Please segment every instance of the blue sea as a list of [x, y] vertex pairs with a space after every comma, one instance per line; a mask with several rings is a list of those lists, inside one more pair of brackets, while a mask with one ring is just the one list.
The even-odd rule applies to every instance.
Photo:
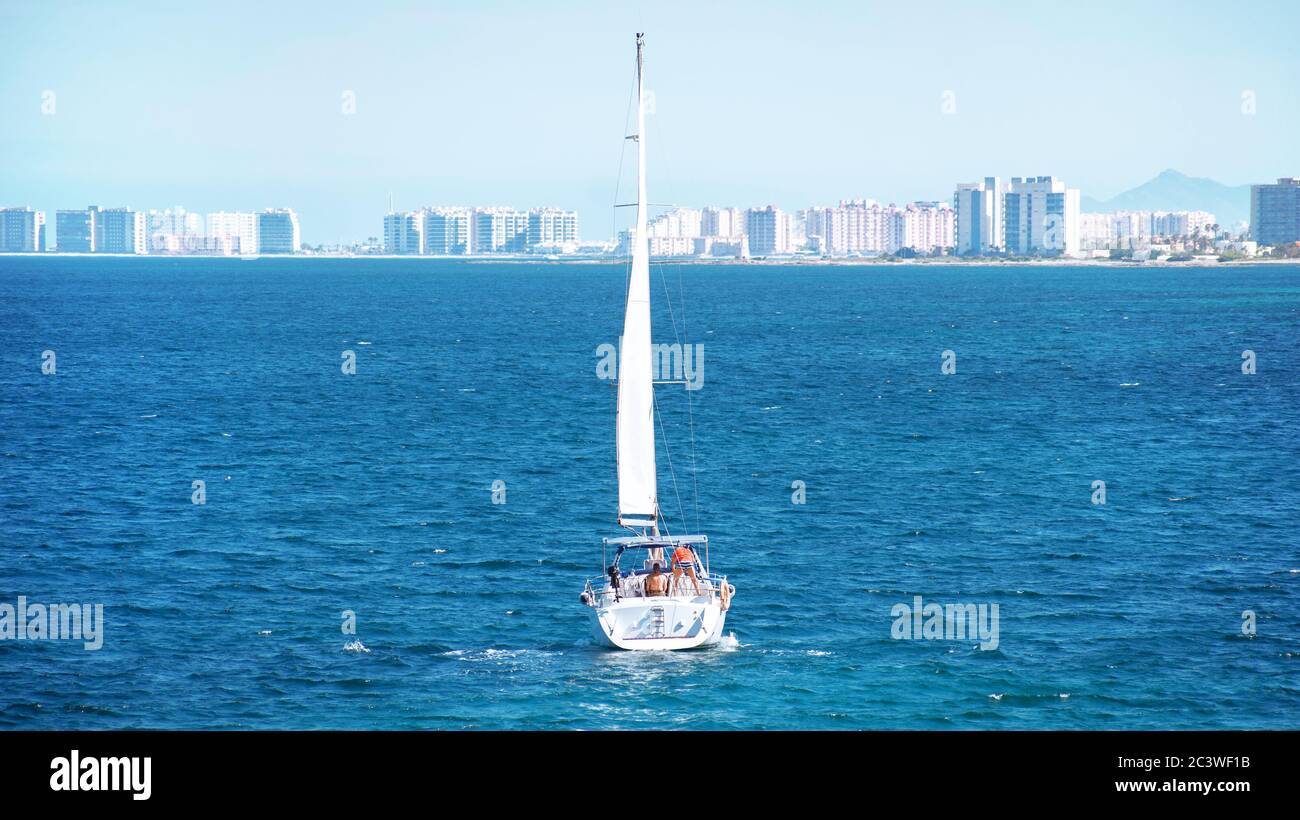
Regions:
[[[1300, 266], [1146, 268], [971, 266], [668, 265], [654, 272], [656, 338], [703, 345], [703, 389], [658, 388], [669, 456], [660, 451], [661, 502], [673, 530], [708, 533], [711, 564], [738, 587], [723, 647], [688, 653], [623, 653], [594, 646], [579, 594], [615, 527], [612, 387], [597, 377], [597, 347], [619, 337], [625, 265], [360, 259], [161, 259], [0, 257], [0, 603], [102, 603], [103, 648], [88, 652], [79, 641], [0, 640], [0, 727], [26, 729], [799, 729], [1083, 729], [1300, 728]], [[999, 605], [998, 648], [967, 639], [894, 639], [892, 608], [915, 601]], [[1256, 373], [1243, 374], [1243, 351], [1254, 351]], [[344, 351], [355, 353], [356, 374], [342, 373]], [[54, 351], [56, 373], [42, 373], [45, 350]]]

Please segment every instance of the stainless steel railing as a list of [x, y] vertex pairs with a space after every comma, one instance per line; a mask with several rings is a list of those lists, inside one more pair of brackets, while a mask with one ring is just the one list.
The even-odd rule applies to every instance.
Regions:
[[[608, 576], [599, 576], [587, 579], [584, 589], [589, 605], [602, 606], [624, 598], [636, 599], [651, 598], [698, 597], [689, 576], [683, 575], [680, 581], [674, 585], [670, 575], [669, 580], [671, 594], [663, 596], [646, 596], [642, 588], [628, 590], [622, 582], [617, 592], [610, 586]], [[712, 601], [722, 596], [723, 585], [727, 585], [731, 589], [726, 576], [710, 575], [698, 575], [698, 579], [701, 587], [701, 592]], [[623, 578], [637, 577], [644, 578], [644, 576], [627, 576]], [[730, 599], [730, 590], [725, 598]], [[686, 593], [677, 592], [684, 588]]]

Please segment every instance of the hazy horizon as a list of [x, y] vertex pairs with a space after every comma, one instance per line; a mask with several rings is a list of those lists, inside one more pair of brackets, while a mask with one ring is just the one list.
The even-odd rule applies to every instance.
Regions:
[[[6, 157], [0, 205], [30, 205], [48, 212], [92, 204], [209, 211], [289, 206], [299, 210], [305, 243], [351, 242], [378, 235], [390, 195], [399, 210], [434, 204], [553, 206], [578, 209], [584, 238], [609, 237], [632, 75], [633, 33], [647, 32], [647, 85], [655, 99], [648, 140], [652, 202], [749, 206], [773, 203], [790, 209], [862, 196], [890, 203], [951, 198], [953, 184], [983, 177], [1052, 174], [1102, 201], [1170, 169], [1236, 186], [1300, 173], [1298, 85], [1300, 58], [1282, 36], [1300, 17], [1285, 3], [1268, 3], [1229, 18], [1218, 4], [1196, 3], [1177, 9], [1109, 2], [1084, 12], [1016, 2], [993, 7], [947, 2], [942, 11], [885, 4], [782, 7], [743, 3], [634, 5], [486, 3], [470, 10], [387, 3], [356, 12], [299, 4], [230, 3], [215, 7], [121, 10], [80, 2], [0, 10], [4, 46], [0, 76], [0, 146]], [[345, 91], [355, 94], [355, 113], [343, 114]], [[629, 192], [630, 161], [623, 164], [622, 199]]]

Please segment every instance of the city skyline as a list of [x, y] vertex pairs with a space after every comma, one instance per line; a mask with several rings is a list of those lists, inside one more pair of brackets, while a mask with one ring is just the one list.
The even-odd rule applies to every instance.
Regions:
[[[883, 202], [950, 201], [952, 181], [1051, 172], [1096, 199], [1114, 195], [1168, 166], [1236, 185], [1290, 176], [1300, 162], [1291, 136], [1300, 126], [1295, 100], [1299, 60], [1286, 43], [1263, 38], [1252, 20], [1226, 18], [1210, 3], [1166, 11], [1111, 2], [1081, 15], [1021, 4], [989, 10], [951, 4], [942, 11], [832, 4], [794, 9], [667, 4], [640, 11], [570, 3], [538, 10], [514, 3], [470, 10], [387, 4], [361, 15], [301, 5], [262, 7], [237, 2], [228, 8], [166, 9], [114, 25], [115, 12], [94, 6], [14, 7], [0, 12], [7, 34], [0, 81], [0, 148], [10, 157], [1, 191], [5, 205], [29, 204], [48, 213], [86, 203], [183, 203], [197, 212], [256, 209], [280, 202], [298, 208], [309, 244], [353, 241], [377, 234], [373, 214], [392, 199], [400, 211], [435, 201], [499, 202], [517, 208], [544, 202], [575, 210], [591, 236], [614, 236], [613, 207], [631, 68], [624, 52], [633, 30], [644, 30], [657, 48], [648, 70], [652, 201], [796, 208], [867, 193]], [[234, 37], [193, 42], [193, 34], [241, 17], [257, 21]], [[1017, 65], [1032, 65], [1009, 94], [1004, 72], [1013, 55]], [[1199, 39], [1208, 25], [1215, 33], [1211, 46], [1191, 53], [1180, 44]], [[1292, 7], [1273, 3], [1261, 16], [1294, 18]]]
[[[918, 201], [899, 206], [870, 199], [843, 199], [836, 205], [807, 207], [789, 213], [779, 208], [676, 207], [653, 218], [647, 226], [650, 254], [657, 257], [869, 257], [899, 254], [928, 256], [1097, 258], [1111, 251], [1181, 253], [1187, 249], [1205, 253], [1213, 247], [1253, 257], [1257, 246], [1300, 242], [1300, 182], [1290, 178], [1252, 186], [1251, 227], [1246, 234], [1220, 224], [1217, 215], [1205, 210], [1131, 208], [1081, 212], [1079, 191], [1050, 176], [957, 183], [952, 201]], [[628, 255], [632, 231], [622, 230], [615, 240], [581, 238], [577, 211], [543, 207], [521, 210], [492, 206], [427, 206], [411, 211], [391, 210], [384, 215], [382, 235], [359, 243], [320, 246], [303, 243], [296, 211], [282, 208], [251, 212], [194, 213], [180, 206], [145, 211], [92, 205], [83, 209], [60, 209], [55, 213], [53, 238], [46, 213], [29, 207], [0, 207], [0, 252], [238, 255], [313, 252], [415, 256]]]

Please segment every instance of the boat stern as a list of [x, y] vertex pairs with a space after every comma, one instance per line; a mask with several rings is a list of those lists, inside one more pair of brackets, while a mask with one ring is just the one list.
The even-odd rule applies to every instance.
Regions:
[[688, 649], [714, 644], [720, 640], [726, 614], [711, 596], [677, 596], [648, 598], [626, 599], [601, 607], [591, 608], [593, 634], [598, 642], [624, 650], [659, 650]]

